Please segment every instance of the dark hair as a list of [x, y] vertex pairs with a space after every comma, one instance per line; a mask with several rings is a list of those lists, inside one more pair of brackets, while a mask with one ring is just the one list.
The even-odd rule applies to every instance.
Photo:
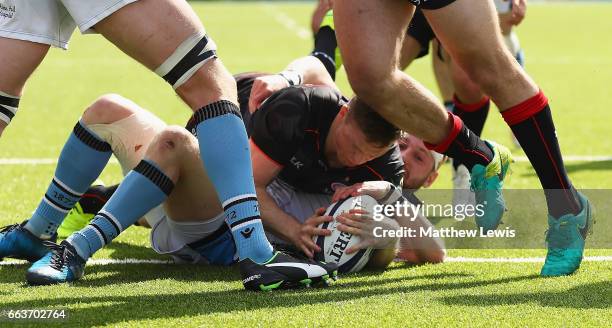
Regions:
[[355, 121], [360, 129], [364, 134], [368, 141], [376, 144], [381, 147], [389, 146], [400, 137], [401, 130], [387, 121], [362, 100], [356, 96], [350, 100], [347, 118]]

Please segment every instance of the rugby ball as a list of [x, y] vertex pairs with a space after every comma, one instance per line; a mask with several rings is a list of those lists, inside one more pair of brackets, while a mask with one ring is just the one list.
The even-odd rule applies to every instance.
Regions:
[[347, 273], [360, 271], [367, 263], [372, 253], [373, 248], [363, 249], [351, 254], [346, 254], [345, 251], [360, 242], [361, 238], [358, 236], [343, 232], [336, 228], [339, 223], [336, 219], [340, 214], [356, 208], [361, 208], [373, 214], [373, 207], [378, 204], [375, 199], [366, 195], [351, 197], [334, 203], [328, 207], [325, 214], [333, 217], [334, 221], [322, 223], [319, 228], [331, 230], [330, 236], [315, 236], [314, 241], [320, 247], [321, 251], [315, 254], [315, 259], [326, 262], [338, 264], [340, 273]]

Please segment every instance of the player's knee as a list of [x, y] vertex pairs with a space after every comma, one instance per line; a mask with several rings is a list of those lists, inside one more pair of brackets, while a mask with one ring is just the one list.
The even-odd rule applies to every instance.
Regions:
[[110, 124], [126, 117], [132, 114], [132, 111], [128, 105], [129, 100], [117, 94], [105, 94], [94, 101], [84, 112], [82, 116], [82, 121], [86, 124]]
[[385, 95], [388, 91], [388, 82], [392, 77], [392, 70], [385, 71], [374, 67], [364, 67], [360, 68], [358, 67], [354, 74], [348, 73], [351, 86], [357, 95], [369, 103], [379, 103], [380, 99], [385, 99]]
[[156, 137], [149, 148], [147, 155], [154, 155], [165, 156], [172, 153], [174, 158], [177, 158], [180, 153], [186, 150], [186, 149], [191, 143], [191, 135], [185, 128], [178, 126], [168, 126], [156, 136]]

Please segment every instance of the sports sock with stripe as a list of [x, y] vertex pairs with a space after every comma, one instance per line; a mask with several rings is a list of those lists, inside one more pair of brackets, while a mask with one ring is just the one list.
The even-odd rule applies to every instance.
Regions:
[[112, 153], [111, 146], [85, 127], [82, 123], [78, 122], [63, 148], [59, 158], [54, 177], [39, 205], [24, 227], [33, 234], [43, 239], [51, 238], [67, 214], [79, 200], [83, 194], [96, 179], [107, 164]]
[[207, 172], [216, 189], [226, 215], [226, 222], [231, 229], [240, 259], [249, 258], [255, 262], [262, 263], [270, 259], [274, 252], [265, 234], [262, 223], [254, 185], [251, 160], [248, 139], [244, 124], [241, 119], [239, 107], [231, 102], [222, 100], [203, 107], [195, 112], [194, 116], [201, 157]]
[[162, 203], [172, 191], [174, 184], [152, 161], [142, 160], [133, 170], [128, 173], [113, 195], [91, 222], [84, 228], [68, 237], [67, 241], [74, 246], [81, 258], [87, 259], [105, 245], [109, 243], [123, 231], [152, 209]]
[[548, 101], [541, 90], [538, 94], [507, 110], [502, 113], [503, 118], [510, 127], [530, 161], [540, 181], [545, 193], [549, 214], [556, 218], [569, 213], [577, 214], [581, 211], [581, 207], [574, 188], [571, 183], [565, 169]]
[[448, 156], [454, 160], [456, 160], [465, 165], [470, 172], [476, 164], [487, 166], [492, 160], [494, 156], [493, 150], [475, 133], [470, 130], [457, 115], [448, 112], [449, 120], [451, 127], [450, 131], [447, 137], [444, 141], [437, 145], [426, 143], [425, 144], [429, 149]]
[[[453, 101], [453, 114], [459, 116], [467, 128], [468, 128], [477, 135], [481, 136], [482, 131], [490, 109], [490, 98], [485, 97], [476, 103], [468, 104], [461, 102], [455, 94]], [[458, 160], [453, 160], [452, 162], [455, 169], [462, 163]]]
[[336, 55], [337, 43], [335, 33], [333, 29], [329, 26], [324, 26], [320, 28], [315, 37], [315, 45], [311, 55], [319, 59], [329, 73], [333, 80], [335, 80], [337, 66], [336, 65]]

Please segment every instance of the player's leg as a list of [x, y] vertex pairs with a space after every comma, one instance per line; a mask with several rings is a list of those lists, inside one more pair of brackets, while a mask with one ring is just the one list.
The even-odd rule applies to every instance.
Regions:
[[4, 233], [0, 237], [1, 252], [0, 257], [10, 257], [25, 258], [29, 260], [36, 260], [45, 254], [47, 250], [42, 245], [43, 240], [55, 239], [57, 229], [68, 212], [97, 177], [105, 166], [111, 154], [111, 146], [107, 141], [112, 140], [112, 136], [96, 133], [90, 128], [96, 124], [105, 124], [119, 120], [130, 115], [133, 111], [128, 106], [133, 103], [117, 96], [103, 96], [87, 108], [68, 139], [60, 155], [53, 179], [35, 211], [30, 218], [20, 225], [15, 225], [12, 231], [28, 238], [16, 238]]
[[407, 19], [414, 7], [407, 2], [401, 1], [375, 1], [363, 0], [353, 1], [342, 0], [334, 2], [334, 9], [336, 32], [350, 83], [356, 93], [375, 108], [382, 116], [402, 129], [428, 142], [429, 147], [452, 158], [460, 159], [471, 170], [474, 189], [479, 190], [481, 195], [487, 224], [480, 224], [486, 229], [496, 228], [504, 211], [504, 204], [501, 195], [501, 185], [509, 164], [510, 155], [508, 150], [492, 143], [486, 143], [468, 129], [457, 116], [447, 112], [431, 93], [398, 69], [398, 56], [403, 34], [407, 26]]
[[399, 67], [404, 70], [417, 58], [418, 58], [422, 51], [422, 46], [416, 39], [409, 35], [405, 37], [400, 53]]
[[[445, 49], [455, 61], [496, 103], [501, 108], [508, 108], [538, 93], [537, 85], [525, 74], [503, 45], [497, 16], [493, 7], [489, 1], [457, 0], [442, 8], [433, 10], [424, 10], [424, 13]], [[465, 42], [465, 35], [470, 35], [470, 42]], [[504, 79], [498, 78], [502, 76], [506, 77]], [[463, 20], [469, 17], [468, 21]]]
[[437, 39], [433, 39], [432, 42], [432, 65], [436, 81], [441, 97], [444, 101], [444, 105], [447, 110], [452, 112], [454, 88], [449, 70], [450, 70], [448, 63], [449, 59], [448, 55], [444, 52]]
[[[207, 223], [216, 225], [212, 231], [199, 231], [209, 235], [221, 226], [226, 224], [218, 219], [223, 210], [213, 184], [203, 169], [199, 152], [197, 139], [184, 128], [174, 126], [165, 128], [148, 147], [145, 157], [133, 170], [128, 173], [117, 190], [88, 226], [73, 234], [59, 246], [52, 246], [52, 251], [28, 270], [27, 279], [30, 284], [47, 284], [77, 280], [82, 276], [87, 259], [115, 238], [125, 229], [133, 224], [141, 217], [163, 203], [175, 229], [183, 231], [184, 237], [189, 237], [182, 242], [191, 243], [201, 239], [190, 229], [198, 225], [198, 229], [203, 228], [202, 223], [211, 228]], [[265, 266], [257, 267], [260, 271], [264, 268], [271, 271], [255, 279], [257, 289], [274, 288], [281, 286], [283, 282], [292, 283], [311, 278], [322, 280], [324, 275], [329, 275], [324, 264], [311, 263], [312, 268], [302, 271], [282, 262], [294, 262], [283, 254], [276, 254], [270, 263], [274, 264], [269, 268]], [[223, 264], [232, 264], [236, 249], [230, 237], [226, 236], [226, 241], [231, 242], [231, 249], [221, 250], [202, 249], [202, 247], [190, 246], [208, 255], [214, 254]], [[320, 275], [311, 277], [317, 267]], [[197, 218], [213, 218], [215, 222], [205, 222], [211, 220]], [[285, 265], [284, 270], [278, 270]], [[228, 242], [222, 244], [227, 247]]]
[[184, 101], [196, 112], [197, 134], [203, 162], [228, 215], [228, 223], [243, 222], [242, 229], [253, 229], [253, 234], [262, 238], [244, 238], [238, 230], [234, 232], [240, 258], [250, 258], [257, 262], [264, 262], [272, 256], [272, 248], [265, 238], [256, 200], [247, 137], [236, 99], [236, 85], [234, 79], [216, 56], [214, 43], [205, 33], [201, 23], [187, 2], [178, 0], [140, 0], [122, 8], [95, 25], [95, 29], [125, 52], [162, 76], [173, 86]]
[[50, 46], [46, 44], [0, 37], [0, 71], [0, 105], [0, 136], [16, 114], [23, 88], [27, 80], [33, 72], [43, 60], [49, 50]]
[[353, 1], [342, 0], [334, 2], [334, 18], [338, 42], [350, 83], [356, 94], [372, 105], [384, 117], [402, 129], [434, 144], [442, 142], [447, 136], [448, 116], [432, 94], [416, 81], [404, 73], [399, 68], [399, 52], [414, 9], [408, 1], [376, 1], [361, 0]]
[[421, 10], [417, 9], [412, 17], [401, 48], [400, 53], [399, 65], [401, 70], [405, 70], [411, 63], [415, 59], [426, 56], [429, 52], [430, 41], [435, 37]]
[[179, 177], [182, 149], [187, 147], [196, 148], [193, 143], [188, 143], [188, 138], [176, 138], [189, 134], [183, 127], [167, 127], [157, 135], [146, 151], [144, 159], [132, 170], [128, 173], [111, 198], [102, 209], [86, 227], [74, 233], [59, 245], [50, 245], [51, 252], [31, 266], [26, 275], [27, 282], [36, 285], [73, 281], [81, 278], [83, 274], [85, 263], [95, 252], [109, 243], [122, 232], [151, 210], [163, 203], [171, 193]]
[[[189, 229], [189, 225], [198, 224], [193, 218], [214, 218], [224, 211], [218, 197], [214, 190], [214, 186], [206, 171], [202, 167], [201, 158], [199, 157], [197, 139], [183, 130], [185, 132], [172, 134], [167, 141], [173, 144], [185, 143], [191, 146], [181, 148], [182, 152], [176, 155], [179, 159], [179, 177], [174, 189], [165, 203], [165, 209], [173, 225], [180, 230], [184, 231]], [[264, 265], [256, 266], [259, 276], [250, 272], [246, 275], [253, 277], [244, 286], [250, 289], [263, 290], [321, 283], [326, 283], [329, 278], [335, 275], [336, 267], [317, 262], [308, 262], [308, 266], [293, 266], [295, 260], [282, 253], [276, 252], [274, 258]], [[190, 246], [209, 259], [220, 257], [219, 250], [225, 253], [229, 250], [211, 249], [207, 250], [201, 245], [197, 246], [199, 238], [191, 232], [184, 239], [194, 241]], [[241, 261], [241, 271], [245, 266], [245, 261]], [[235, 252], [236, 248], [231, 244], [231, 250]], [[257, 235], [250, 238], [262, 238]], [[227, 260], [226, 253], [225, 258], [222, 262]], [[161, 157], [159, 161], [164, 161]]]
[[[512, 129], [533, 166], [545, 191], [549, 214], [549, 253], [542, 275], [559, 275], [572, 273], [577, 269], [580, 263], [584, 246], [584, 239], [592, 221], [588, 201], [574, 189], [565, 170], [548, 101], [542, 92], [511, 55], [502, 42], [497, 16], [491, 3], [486, 1], [458, 0], [441, 9], [424, 12], [445, 48], [474, 81], [494, 100], [502, 112], [502, 116]], [[463, 42], [466, 35], [470, 35], [470, 42]], [[572, 238], [562, 238], [565, 234]]]
[[[460, 67], [448, 55], [445, 63], [448, 68], [450, 78], [454, 87], [454, 93], [452, 98], [451, 107], [452, 112], [461, 118], [471, 131], [481, 136], [490, 108], [490, 99], [482, 93], [478, 85], [474, 83]], [[465, 165], [458, 159], [452, 159], [453, 205], [460, 205], [475, 204], [475, 194], [470, 189], [471, 176], [469, 171]]]

